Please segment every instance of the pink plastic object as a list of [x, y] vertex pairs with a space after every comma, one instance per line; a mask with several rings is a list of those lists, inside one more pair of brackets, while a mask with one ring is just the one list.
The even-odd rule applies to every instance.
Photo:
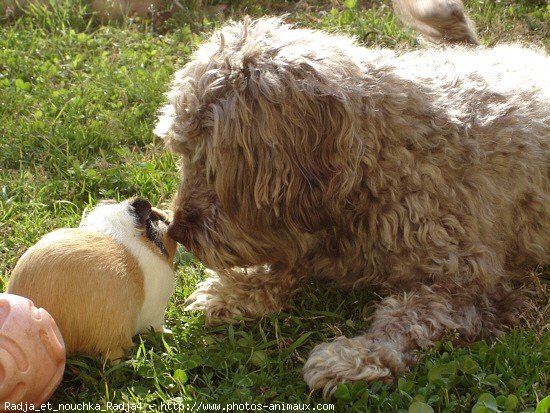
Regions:
[[11, 294], [0, 293], [0, 412], [7, 403], [13, 404], [22, 403], [40, 405], [48, 400], [60, 383], [63, 375], [65, 363], [65, 345], [60, 332], [54, 320], [46, 310], [34, 306], [33, 302], [26, 298]]

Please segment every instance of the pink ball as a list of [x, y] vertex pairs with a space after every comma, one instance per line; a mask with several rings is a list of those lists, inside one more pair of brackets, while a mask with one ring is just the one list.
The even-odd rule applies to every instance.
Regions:
[[33, 302], [26, 298], [11, 294], [0, 293], [0, 412], [8, 402], [14, 404], [20, 403], [33, 404], [39, 408], [41, 404], [46, 402], [58, 386], [62, 379], [65, 363], [65, 345], [60, 332], [54, 320], [46, 310], [34, 306]]

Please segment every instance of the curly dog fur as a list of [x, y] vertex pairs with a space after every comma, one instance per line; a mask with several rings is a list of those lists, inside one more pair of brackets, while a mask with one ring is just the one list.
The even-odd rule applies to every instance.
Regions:
[[[286, 307], [304, 279], [331, 279], [338, 287], [380, 286], [388, 295], [378, 306], [369, 330], [356, 338], [341, 338], [315, 346], [304, 368], [304, 377], [310, 388], [323, 388], [327, 395], [342, 381], [388, 379], [413, 364], [413, 350], [429, 346], [451, 328], [470, 341], [482, 333], [497, 334], [502, 325], [511, 322], [522, 301], [520, 284], [528, 266], [548, 262], [550, 251], [550, 81], [550, 60], [544, 53], [513, 45], [485, 48], [451, 47], [400, 53], [360, 47], [351, 39], [314, 30], [294, 28], [275, 18], [229, 24], [214, 34], [176, 76], [156, 131], [173, 151], [181, 155], [181, 185], [174, 199], [174, 219], [169, 233], [212, 269], [208, 278], [190, 298], [190, 308], [204, 310], [208, 324], [227, 322], [239, 316], [258, 316]], [[475, 43], [469, 36], [471, 27], [463, 25], [465, 42]]]

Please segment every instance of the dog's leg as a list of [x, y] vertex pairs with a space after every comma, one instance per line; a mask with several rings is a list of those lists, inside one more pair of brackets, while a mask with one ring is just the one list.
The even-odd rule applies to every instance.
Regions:
[[363, 335], [352, 338], [339, 337], [332, 342], [319, 344], [313, 349], [304, 367], [304, 379], [313, 390], [323, 388], [325, 397], [331, 393], [339, 383], [360, 380], [372, 381], [377, 380], [390, 380], [398, 373], [408, 368], [414, 361], [414, 350], [428, 346], [441, 337], [446, 329], [456, 329], [466, 338], [473, 338], [479, 335], [482, 325], [488, 324], [490, 329], [496, 310], [487, 296], [475, 299], [485, 299], [485, 303], [475, 302], [466, 296], [459, 299], [445, 291], [424, 287], [415, 291], [387, 297], [380, 303], [369, 331]]
[[204, 312], [206, 325], [214, 325], [235, 322], [238, 317], [260, 317], [266, 314], [276, 312], [289, 305], [291, 297], [298, 289], [297, 279], [287, 272], [274, 267], [262, 266], [246, 269], [234, 269], [215, 272], [211, 270], [206, 271], [208, 278], [197, 286], [196, 291], [188, 297], [186, 310], [199, 310]]

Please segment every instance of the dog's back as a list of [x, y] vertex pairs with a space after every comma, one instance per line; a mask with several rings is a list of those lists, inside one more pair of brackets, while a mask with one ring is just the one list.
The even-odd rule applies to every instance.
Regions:
[[[432, 86], [419, 104], [429, 106], [433, 117], [466, 130], [462, 137], [476, 136], [476, 148], [470, 145], [473, 157], [479, 157], [476, 169], [484, 169], [483, 176], [492, 178], [492, 184], [476, 186], [497, 193], [507, 192], [508, 196], [498, 196], [492, 210], [490, 221], [498, 224], [500, 235], [509, 234], [503, 246], [507, 253], [508, 265], [517, 266], [535, 262], [547, 262], [550, 258], [550, 178], [549, 160], [550, 113], [545, 102], [550, 101], [550, 82], [543, 81], [550, 70], [550, 59], [547, 54], [516, 45], [502, 45], [491, 49], [472, 50], [468, 47], [438, 48], [430, 51], [410, 52], [402, 56], [399, 63], [391, 62], [394, 72], [401, 81], [411, 80], [410, 87], [422, 90], [423, 79]], [[399, 19], [416, 30], [429, 42], [439, 44], [479, 45], [474, 24], [466, 13], [461, 0], [392, 0], [394, 10]], [[476, 175], [475, 168], [467, 168], [462, 180]]]
[[[390, 90], [400, 84], [401, 96], [397, 92], [392, 99], [382, 95], [370, 104], [383, 112], [382, 118], [390, 133], [385, 133], [381, 142], [388, 147], [405, 147], [415, 159], [415, 169], [442, 170], [441, 180], [433, 178], [440, 206], [453, 211], [452, 205], [462, 204], [462, 208], [477, 216], [476, 226], [483, 243], [506, 255], [507, 266], [511, 269], [534, 263], [544, 263], [550, 259], [550, 114], [547, 103], [550, 99], [550, 82], [542, 81], [550, 70], [550, 58], [543, 53], [516, 45], [503, 45], [488, 49], [455, 47], [407, 52], [364, 66], [367, 88], [372, 89], [374, 84], [384, 90]], [[404, 175], [402, 168], [386, 168], [383, 173], [401, 181]], [[446, 188], [453, 188], [451, 197], [445, 194]], [[365, 113], [365, 117], [375, 117], [377, 113]], [[413, 183], [408, 183], [407, 188], [412, 191]], [[395, 166], [403, 161], [396, 157]], [[368, 130], [368, 119], [364, 127]], [[431, 119], [423, 124], [423, 119]]]

